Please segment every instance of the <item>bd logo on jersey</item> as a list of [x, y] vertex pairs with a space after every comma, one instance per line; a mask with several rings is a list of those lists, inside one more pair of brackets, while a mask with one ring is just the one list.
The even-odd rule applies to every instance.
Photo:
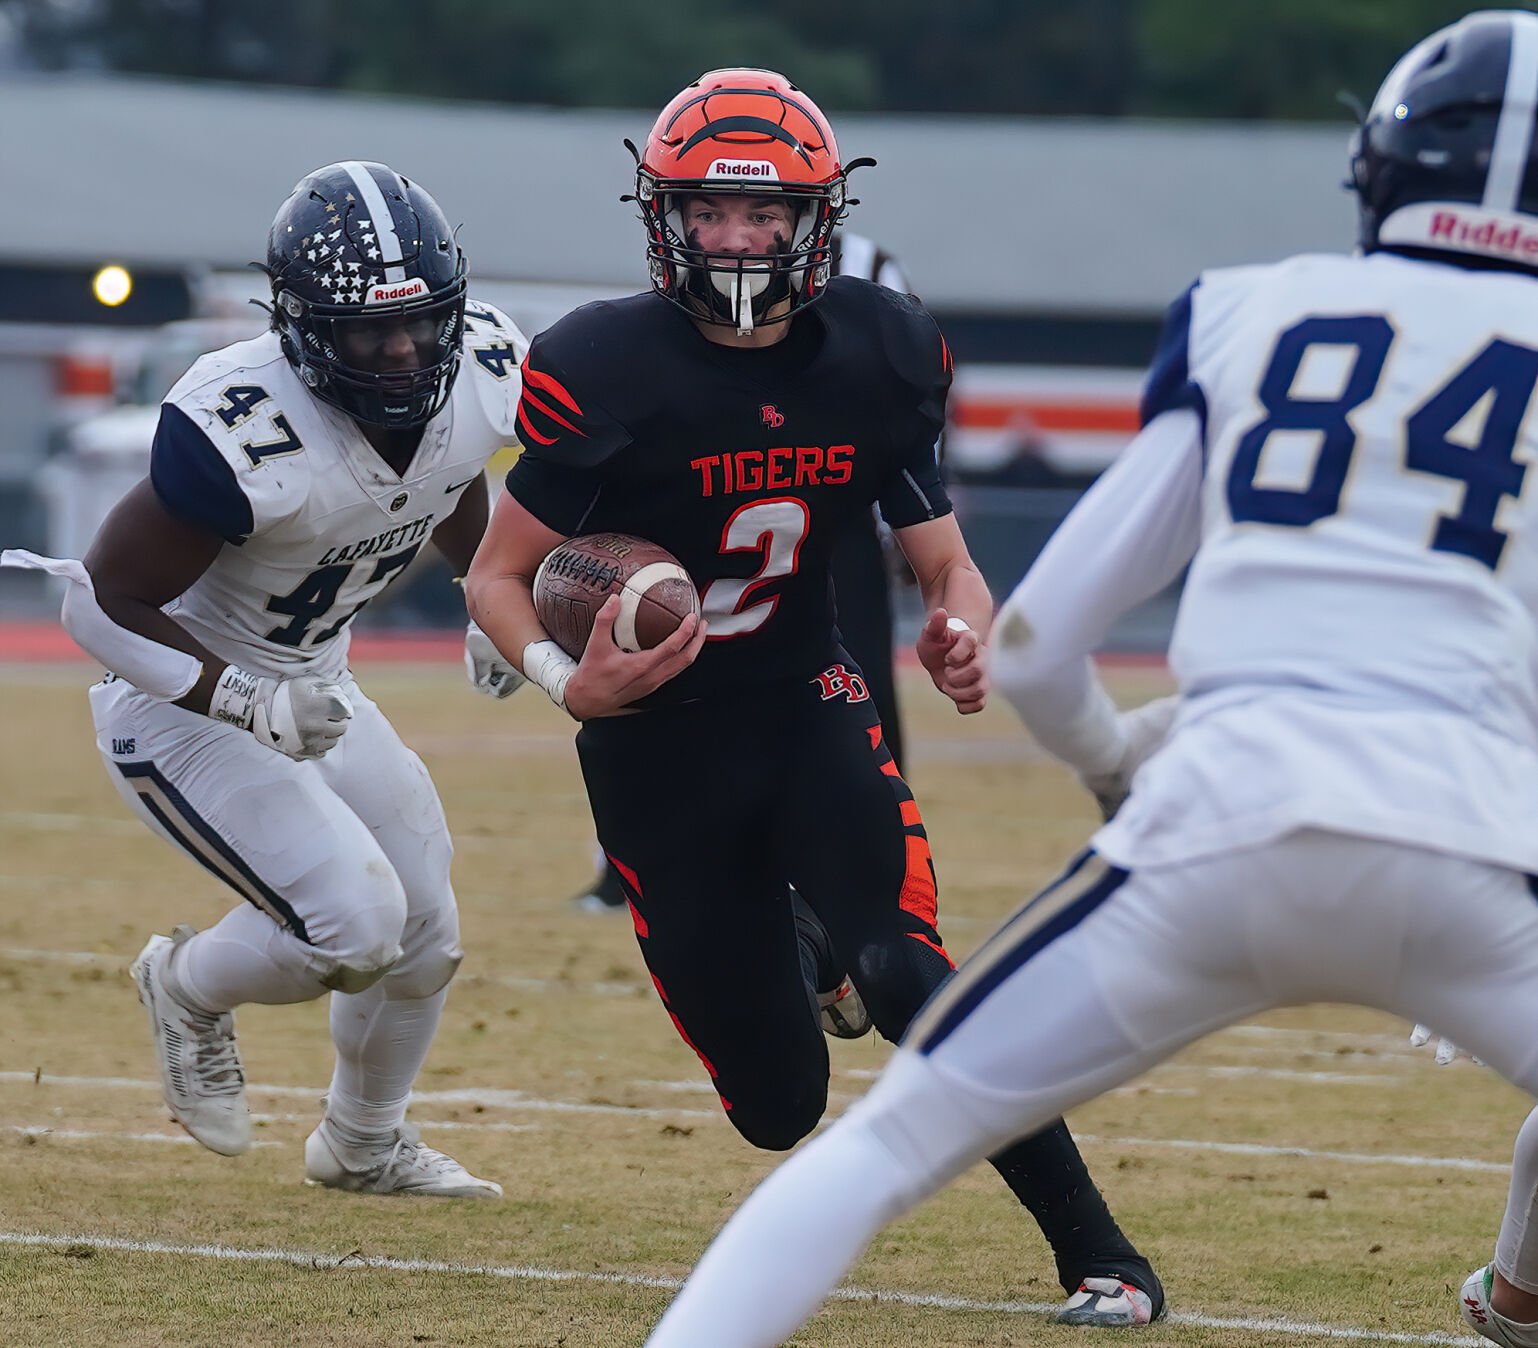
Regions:
[[418, 277], [405, 282], [373, 285], [367, 289], [364, 301], [366, 305], [397, 302], [429, 294], [429, 287], [425, 279]]
[[707, 178], [751, 179], [758, 178], [770, 179], [778, 177], [773, 162], [718, 158], [713, 161], [706, 175]]
[[759, 410], [761, 423], [764, 427], [777, 429], [785, 424], [785, 417], [773, 404], [768, 403], [761, 405]]
[[835, 664], [818, 674], [814, 680], [820, 687], [821, 700], [827, 701], [842, 697], [851, 703], [860, 703], [869, 699], [868, 688], [862, 676], [849, 670], [842, 664]]

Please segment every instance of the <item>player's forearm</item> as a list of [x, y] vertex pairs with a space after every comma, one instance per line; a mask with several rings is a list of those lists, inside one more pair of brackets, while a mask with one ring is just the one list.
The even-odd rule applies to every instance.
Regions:
[[924, 608], [929, 612], [943, 607], [950, 616], [962, 619], [985, 643], [988, 638], [993, 612], [992, 598], [985, 580], [969, 557], [950, 565], [923, 587]]
[[990, 652], [990, 668], [994, 686], [1007, 699], [1032, 735], [1047, 751], [1088, 777], [1110, 772], [1120, 760], [1126, 744], [1116, 708], [1097, 677], [1091, 660], [1086, 655], [1048, 666], [1033, 659], [1031, 630], [1022, 616], [1006, 605], [997, 623]]
[[488, 494], [484, 476], [466, 488], [455, 510], [434, 529], [432, 535], [433, 544], [448, 562], [455, 577], [467, 577], [477, 550], [486, 531], [489, 514]]
[[[153, 603], [97, 585], [94, 596], [99, 613], [117, 627], [162, 647], [189, 655], [201, 663], [201, 672], [188, 692], [176, 700], [176, 705], [207, 715], [213, 691], [226, 667], [226, 662], [214, 655], [185, 629]], [[65, 624], [71, 635], [115, 673], [124, 674], [110, 650], [95, 649], [102, 644], [100, 638], [93, 638], [94, 622], [77, 607], [80, 601], [66, 601]]]
[[531, 578], [515, 575], [491, 575], [471, 565], [464, 584], [467, 606], [471, 617], [508, 661], [527, 677], [528, 671], [524, 669], [524, 652], [531, 645], [551, 640], [538, 619], [534, 605]]

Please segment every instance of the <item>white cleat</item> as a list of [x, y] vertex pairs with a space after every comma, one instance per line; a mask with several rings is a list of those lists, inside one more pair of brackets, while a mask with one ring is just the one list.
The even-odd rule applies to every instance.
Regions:
[[191, 927], [178, 926], [171, 937], [153, 935], [129, 969], [147, 1012], [161, 1074], [164, 1098], [172, 1116], [195, 1140], [216, 1153], [232, 1156], [245, 1152], [251, 1145], [252, 1126], [246, 1096], [244, 1075], [236, 1044], [232, 1014], [210, 1014], [181, 1002], [168, 988], [164, 975], [172, 951], [195, 933]]
[[860, 995], [847, 976], [830, 992], [816, 994], [822, 1028], [830, 1036], [846, 1039], [857, 1039], [872, 1030], [873, 1021]]
[[1092, 1277], [1084, 1279], [1053, 1319], [1060, 1324], [1097, 1327], [1133, 1327], [1146, 1325], [1163, 1316], [1164, 1306], [1160, 1306], [1156, 1312], [1149, 1294], [1132, 1284], [1113, 1277]]
[[1464, 1282], [1460, 1295], [1460, 1312], [1465, 1322], [1483, 1337], [1506, 1348], [1538, 1348], [1538, 1324], [1516, 1324], [1492, 1309], [1490, 1300], [1494, 1266], [1488, 1265], [1472, 1272]]
[[452, 1158], [422, 1143], [415, 1129], [404, 1125], [388, 1140], [373, 1148], [348, 1147], [337, 1139], [323, 1120], [305, 1143], [306, 1184], [353, 1192], [455, 1198], [501, 1199], [503, 1188], [497, 1183], [474, 1176]]

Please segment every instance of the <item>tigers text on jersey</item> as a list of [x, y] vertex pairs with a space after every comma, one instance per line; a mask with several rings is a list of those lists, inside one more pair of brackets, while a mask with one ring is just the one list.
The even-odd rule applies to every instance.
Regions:
[[713, 344], [675, 307], [652, 293], [583, 307], [535, 339], [526, 362], [518, 425], [525, 451], [507, 478], [508, 491], [547, 527], [568, 536], [607, 530], [647, 537], [676, 555], [700, 589], [709, 638], [696, 663], [649, 700], [672, 703], [778, 678], [811, 678], [833, 659], [836, 643], [828, 576], [829, 551], [839, 530], [877, 501], [895, 529], [950, 513], [933, 452], [951, 379], [950, 355], [935, 324], [917, 301], [855, 278], [835, 277], [820, 302], [796, 316], [786, 337], [775, 346], [745, 350]]
[[351, 617], [401, 574], [499, 448], [516, 440], [515, 419], [526, 340], [507, 317], [486, 304], [467, 303], [464, 358], [450, 399], [423, 430], [421, 442], [403, 477], [382, 461], [351, 417], [315, 398], [296, 375], [272, 332], [200, 358], [167, 395], [154, 441], [150, 481], [171, 514], [228, 540], [206, 573], [165, 609], [217, 657], [256, 672], [285, 677], [304, 669], [333, 676], [345, 666]]

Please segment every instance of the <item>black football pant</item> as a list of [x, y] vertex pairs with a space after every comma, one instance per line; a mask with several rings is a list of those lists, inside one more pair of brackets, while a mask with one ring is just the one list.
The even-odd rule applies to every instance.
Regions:
[[835, 540], [830, 559], [839, 631], [846, 649], [860, 667], [884, 729], [886, 743], [900, 768], [904, 760], [894, 672], [894, 639], [891, 582], [885, 552], [873, 517], [868, 514], [846, 526]]
[[[756, 1147], [786, 1150], [811, 1131], [825, 1110], [829, 1068], [827, 1045], [803, 979], [796, 929], [785, 887], [788, 880], [816, 912], [884, 1037], [896, 1042], [921, 1006], [952, 970], [936, 929], [936, 877], [919, 811], [888, 750], [874, 706], [851, 662], [803, 683], [779, 684], [742, 695], [586, 722], [576, 740], [600, 841], [624, 879], [641, 951], [674, 1025], [705, 1066], [735, 1127]], [[1052, 1243], [1061, 1282], [1070, 1291], [1086, 1276], [1122, 1276], [1154, 1292], [1158, 1282], [1111, 1217], [1064, 1124], [1060, 1121], [993, 1158], [993, 1163]]]
[[586, 722], [577, 740], [600, 842], [626, 882], [642, 953], [676, 1026], [705, 1063], [734, 1125], [756, 1146], [785, 1150], [807, 1134], [824, 1112], [829, 1065], [826, 1043], [806, 988], [786, 884], [792, 884], [821, 920], [882, 1035], [895, 1041], [951, 967], [935, 927], [935, 876], [918, 808], [896, 768], [862, 677], [849, 661], [806, 683], [779, 684], [744, 695]]

